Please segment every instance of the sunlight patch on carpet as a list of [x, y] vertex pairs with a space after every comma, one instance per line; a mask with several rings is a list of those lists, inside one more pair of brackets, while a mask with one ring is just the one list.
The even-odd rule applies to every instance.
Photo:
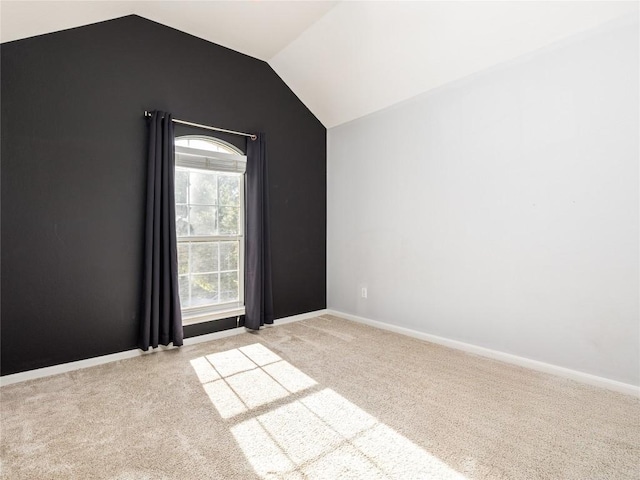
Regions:
[[193, 359], [190, 363], [205, 391], [223, 419], [228, 419], [253, 409], [276, 401], [314, 386], [316, 382], [273, 352], [260, 344], [253, 344], [248, 346]]
[[[309, 390], [318, 386], [317, 382], [261, 344], [254, 344], [245, 347], [209, 355], [192, 360], [191, 364], [211, 401], [222, 418], [230, 422], [230, 431], [257, 474], [264, 479], [378, 478], [460, 480], [466, 478], [426, 451], [331, 389]], [[258, 406], [260, 411], [247, 418]], [[241, 418], [233, 419], [243, 413]]]

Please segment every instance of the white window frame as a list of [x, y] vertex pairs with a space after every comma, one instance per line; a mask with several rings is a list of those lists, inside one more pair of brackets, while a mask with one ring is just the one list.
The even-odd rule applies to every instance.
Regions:
[[[245, 174], [238, 174], [241, 178], [239, 185], [239, 193], [241, 204], [239, 215], [239, 235], [182, 236], [177, 237], [178, 244], [183, 243], [234, 241], [239, 241], [238, 276], [238, 282], [239, 290], [238, 301], [228, 302], [222, 304], [187, 307], [182, 308], [182, 322], [183, 326], [244, 315], [245, 313], [244, 293], [245, 231]], [[217, 172], [221, 174], [229, 174], [229, 171], [217, 170], [215, 166], [218, 160], [228, 165], [230, 161], [246, 165], [246, 157], [235, 147], [214, 137], [192, 136], [181, 136], [175, 140], [192, 138], [211, 142], [222, 146], [238, 153], [232, 154], [175, 145], [176, 159], [175, 166], [192, 169], [198, 169]], [[187, 162], [181, 160], [178, 154], [189, 155]]]

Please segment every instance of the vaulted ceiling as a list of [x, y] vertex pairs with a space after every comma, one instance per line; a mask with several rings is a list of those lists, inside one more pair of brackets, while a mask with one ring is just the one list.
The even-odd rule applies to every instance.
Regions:
[[136, 14], [268, 62], [271, 66], [326, 127], [330, 128], [387, 107], [450, 82], [535, 50], [572, 35], [625, 15], [638, 15], [638, 2], [634, 1], [343, 1], [263, 1], [253, 0], [219, 1], [4, 1], [0, 3], [1, 41], [5, 42], [83, 25], [131, 14]]

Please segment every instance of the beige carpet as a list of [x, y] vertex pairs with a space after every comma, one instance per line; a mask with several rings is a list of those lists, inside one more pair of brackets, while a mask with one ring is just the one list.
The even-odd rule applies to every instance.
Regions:
[[640, 479], [640, 403], [638, 399], [471, 355], [333, 317], [325, 316], [214, 341], [0, 388], [2, 416], [2, 479], [345, 479], [350, 478], [445, 479]]

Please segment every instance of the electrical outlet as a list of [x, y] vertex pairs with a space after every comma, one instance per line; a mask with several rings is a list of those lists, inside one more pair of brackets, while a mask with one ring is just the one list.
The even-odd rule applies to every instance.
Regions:
[[367, 287], [362, 287], [361, 292], [361, 297], [363, 298], [367, 298], [368, 293], [367, 291]]

